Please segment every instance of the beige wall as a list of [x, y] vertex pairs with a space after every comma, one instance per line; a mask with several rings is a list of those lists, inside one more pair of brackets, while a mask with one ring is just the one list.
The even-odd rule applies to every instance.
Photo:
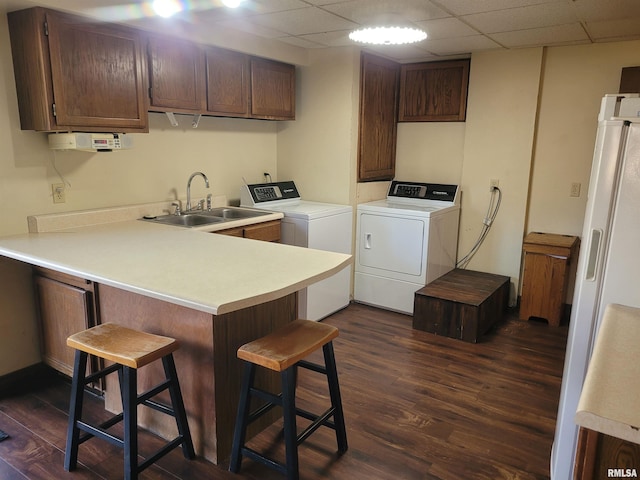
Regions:
[[308, 65], [299, 67], [297, 71], [296, 121], [281, 123], [278, 130], [278, 180], [294, 179], [303, 198], [316, 201], [355, 205], [355, 180], [358, 116], [358, 102], [352, 100], [358, 96], [359, 53], [355, 48], [335, 48], [337, 49], [310, 51]]
[[[575, 235], [581, 235], [595, 138], [600, 100], [604, 94], [618, 92], [621, 67], [640, 65], [640, 41], [553, 48], [547, 50], [540, 102], [539, 121], [531, 182], [531, 199], [526, 230]], [[572, 182], [581, 183], [581, 197], [569, 197]]]
[[[467, 268], [510, 276], [514, 286], [518, 285], [522, 241], [527, 205], [529, 177], [534, 142], [539, 83], [543, 54], [543, 49], [524, 49], [504, 52], [487, 52], [474, 55], [471, 66], [463, 166], [461, 181], [462, 192], [461, 219], [459, 245], [459, 258], [465, 255], [472, 247], [480, 233], [490, 200], [490, 179], [498, 179], [502, 198], [499, 212], [483, 245]], [[515, 303], [515, 288], [512, 288], [511, 303]]]

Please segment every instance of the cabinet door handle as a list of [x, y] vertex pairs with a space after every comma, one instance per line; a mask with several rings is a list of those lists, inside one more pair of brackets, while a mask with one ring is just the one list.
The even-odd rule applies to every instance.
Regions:
[[371, 249], [371, 233], [366, 233], [365, 236], [364, 248], [367, 249]]

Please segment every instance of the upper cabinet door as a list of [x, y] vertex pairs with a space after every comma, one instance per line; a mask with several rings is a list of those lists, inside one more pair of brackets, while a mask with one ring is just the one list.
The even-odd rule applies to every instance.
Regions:
[[147, 49], [149, 68], [149, 83], [150, 111], [166, 111], [188, 113], [202, 113], [205, 109], [205, 62], [203, 49], [198, 44], [169, 37], [148, 36]]
[[258, 118], [280, 120], [295, 120], [295, 66], [271, 60], [253, 57], [251, 61], [251, 117]]
[[206, 47], [206, 72], [207, 94], [206, 111], [211, 113], [229, 116], [245, 117], [249, 116], [249, 56], [245, 54], [213, 47]]
[[399, 113], [398, 120], [402, 122], [435, 121], [464, 121], [466, 117], [466, 106], [470, 60], [457, 60], [453, 61], [430, 62], [401, 65], [401, 71]]
[[148, 130], [144, 62], [139, 34], [136, 30], [111, 24], [97, 23], [73, 16], [47, 11], [46, 15], [53, 90], [57, 126], [73, 128], [96, 127], [118, 131], [137, 129], [143, 131]]
[[386, 59], [363, 52], [361, 56], [359, 135], [358, 146], [358, 181], [392, 180], [395, 174], [395, 166], [397, 127], [397, 98], [399, 74], [399, 64]]

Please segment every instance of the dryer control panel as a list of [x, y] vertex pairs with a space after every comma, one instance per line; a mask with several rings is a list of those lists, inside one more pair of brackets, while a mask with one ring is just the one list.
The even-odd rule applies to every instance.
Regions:
[[388, 193], [388, 199], [397, 198], [420, 200], [432, 200], [444, 202], [449, 202], [453, 204], [457, 201], [458, 186], [454, 185], [414, 182], [404, 182], [393, 180]]

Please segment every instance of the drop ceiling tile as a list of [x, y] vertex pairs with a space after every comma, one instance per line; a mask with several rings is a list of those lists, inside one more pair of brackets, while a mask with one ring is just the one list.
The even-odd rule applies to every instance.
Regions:
[[375, 46], [367, 47], [364, 50], [398, 61], [402, 63], [407, 63], [415, 61], [418, 59], [423, 59], [419, 61], [425, 61], [426, 58], [434, 60], [441, 59], [433, 54], [415, 45], [382, 45], [380, 46]]
[[490, 37], [497, 42], [508, 48], [515, 48], [530, 47], [542, 45], [562, 45], [586, 43], [589, 42], [589, 38], [582, 27], [578, 22], [571, 24], [546, 27], [491, 34]]
[[626, 19], [633, 17], [640, 18], [640, 1], [636, 0], [581, 0], [573, 3], [573, 6], [579, 19], [587, 22]]
[[225, 8], [225, 10], [232, 11], [236, 11], [242, 14], [262, 14], [278, 12], [309, 7], [308, 2], [300, 0], [247, 0], [241, 4], [237, 9], [231, 9]]
[[461, 19], [484, 33], [493, 33], [536, 28], [573, 23], [577, 21], [575, 14], [569, 3], [554, 3], [550, 4], [543, 4], [514, 8], [487, 13], [482, 13], [463, 16]]
[[427, 38], [423, 43], [423, 48], [438, 55], [451, 55], [466, 54], [474, 51], [496, 49], [502, 46], [483, 35], [471, 35], [473, 36], [451, 38], [449, 39], [438, 39], [430, 40]]
[[289, 36], [285, 36], [287, 37], [282, 37], [278, 38], [279, 41], [296, 46], [309, 49], [312, 48], [324, 48], [328, 45], [326, 45], [311, 41], [303, 37]]
[[350, 30], [344, 30], [340, 31], [326, 32], [299, 36], [300, 37], [316, 43], [322, 44], [328, 47], [333, 47], [352, 46], [356, 44], [348, 37]]
[[322, 6], [332, 4], [342, 3], [346, 3], [351, 1], [353, 0], [305, 0], [307, 4], [311, 4], [317, 6]]
[[259, 25], [247, 19], [240, 18], [238, 19], [233, 19], [216, 23], [216, 24], [226, 28], [230, 28], [255, 35], [265, 38], [278, 38], [283, 36], [286, 32], [279, 31], [277, 30]]
[[427, 0], [350, 0], [352, 1], [328, 5], [324, 5], [324, 9], [342, 17], [363, 25], [379, 24], [381, 22], [392, 22], [403, 21], [412, 23], [418, 21], [450, 16], [447, 13]]
[[449, 38], [461, 36], [466, 36], [477, 35], [479, 32], [461, 21], [453, 17], [446, 18], [419, 22], [416, 24], [426, 31], [429, 39], [436, 39]]
[[357, 24], [350, 22], [316, 7], [307, 7], [305, 8], [256, 16], [251, 18], [251, 21], [266, 27], [285, 32], [291, 35], [299, 35], [357, 28]]
[[640, 38], [640, 17], [634, 17], [621, 20], [614, 20], [598, 22], [587, 22], [586, 27], [587, 31], [593, 40], [597, 41], [610, 40], [620, 41], [621, 40], [634, 40]]
[[438, 4], [444, 9], [455, 15], [466, 15], [506, 9], [548, 3], [566, 3], [568, 0], [431, 0], [435, 3]]

